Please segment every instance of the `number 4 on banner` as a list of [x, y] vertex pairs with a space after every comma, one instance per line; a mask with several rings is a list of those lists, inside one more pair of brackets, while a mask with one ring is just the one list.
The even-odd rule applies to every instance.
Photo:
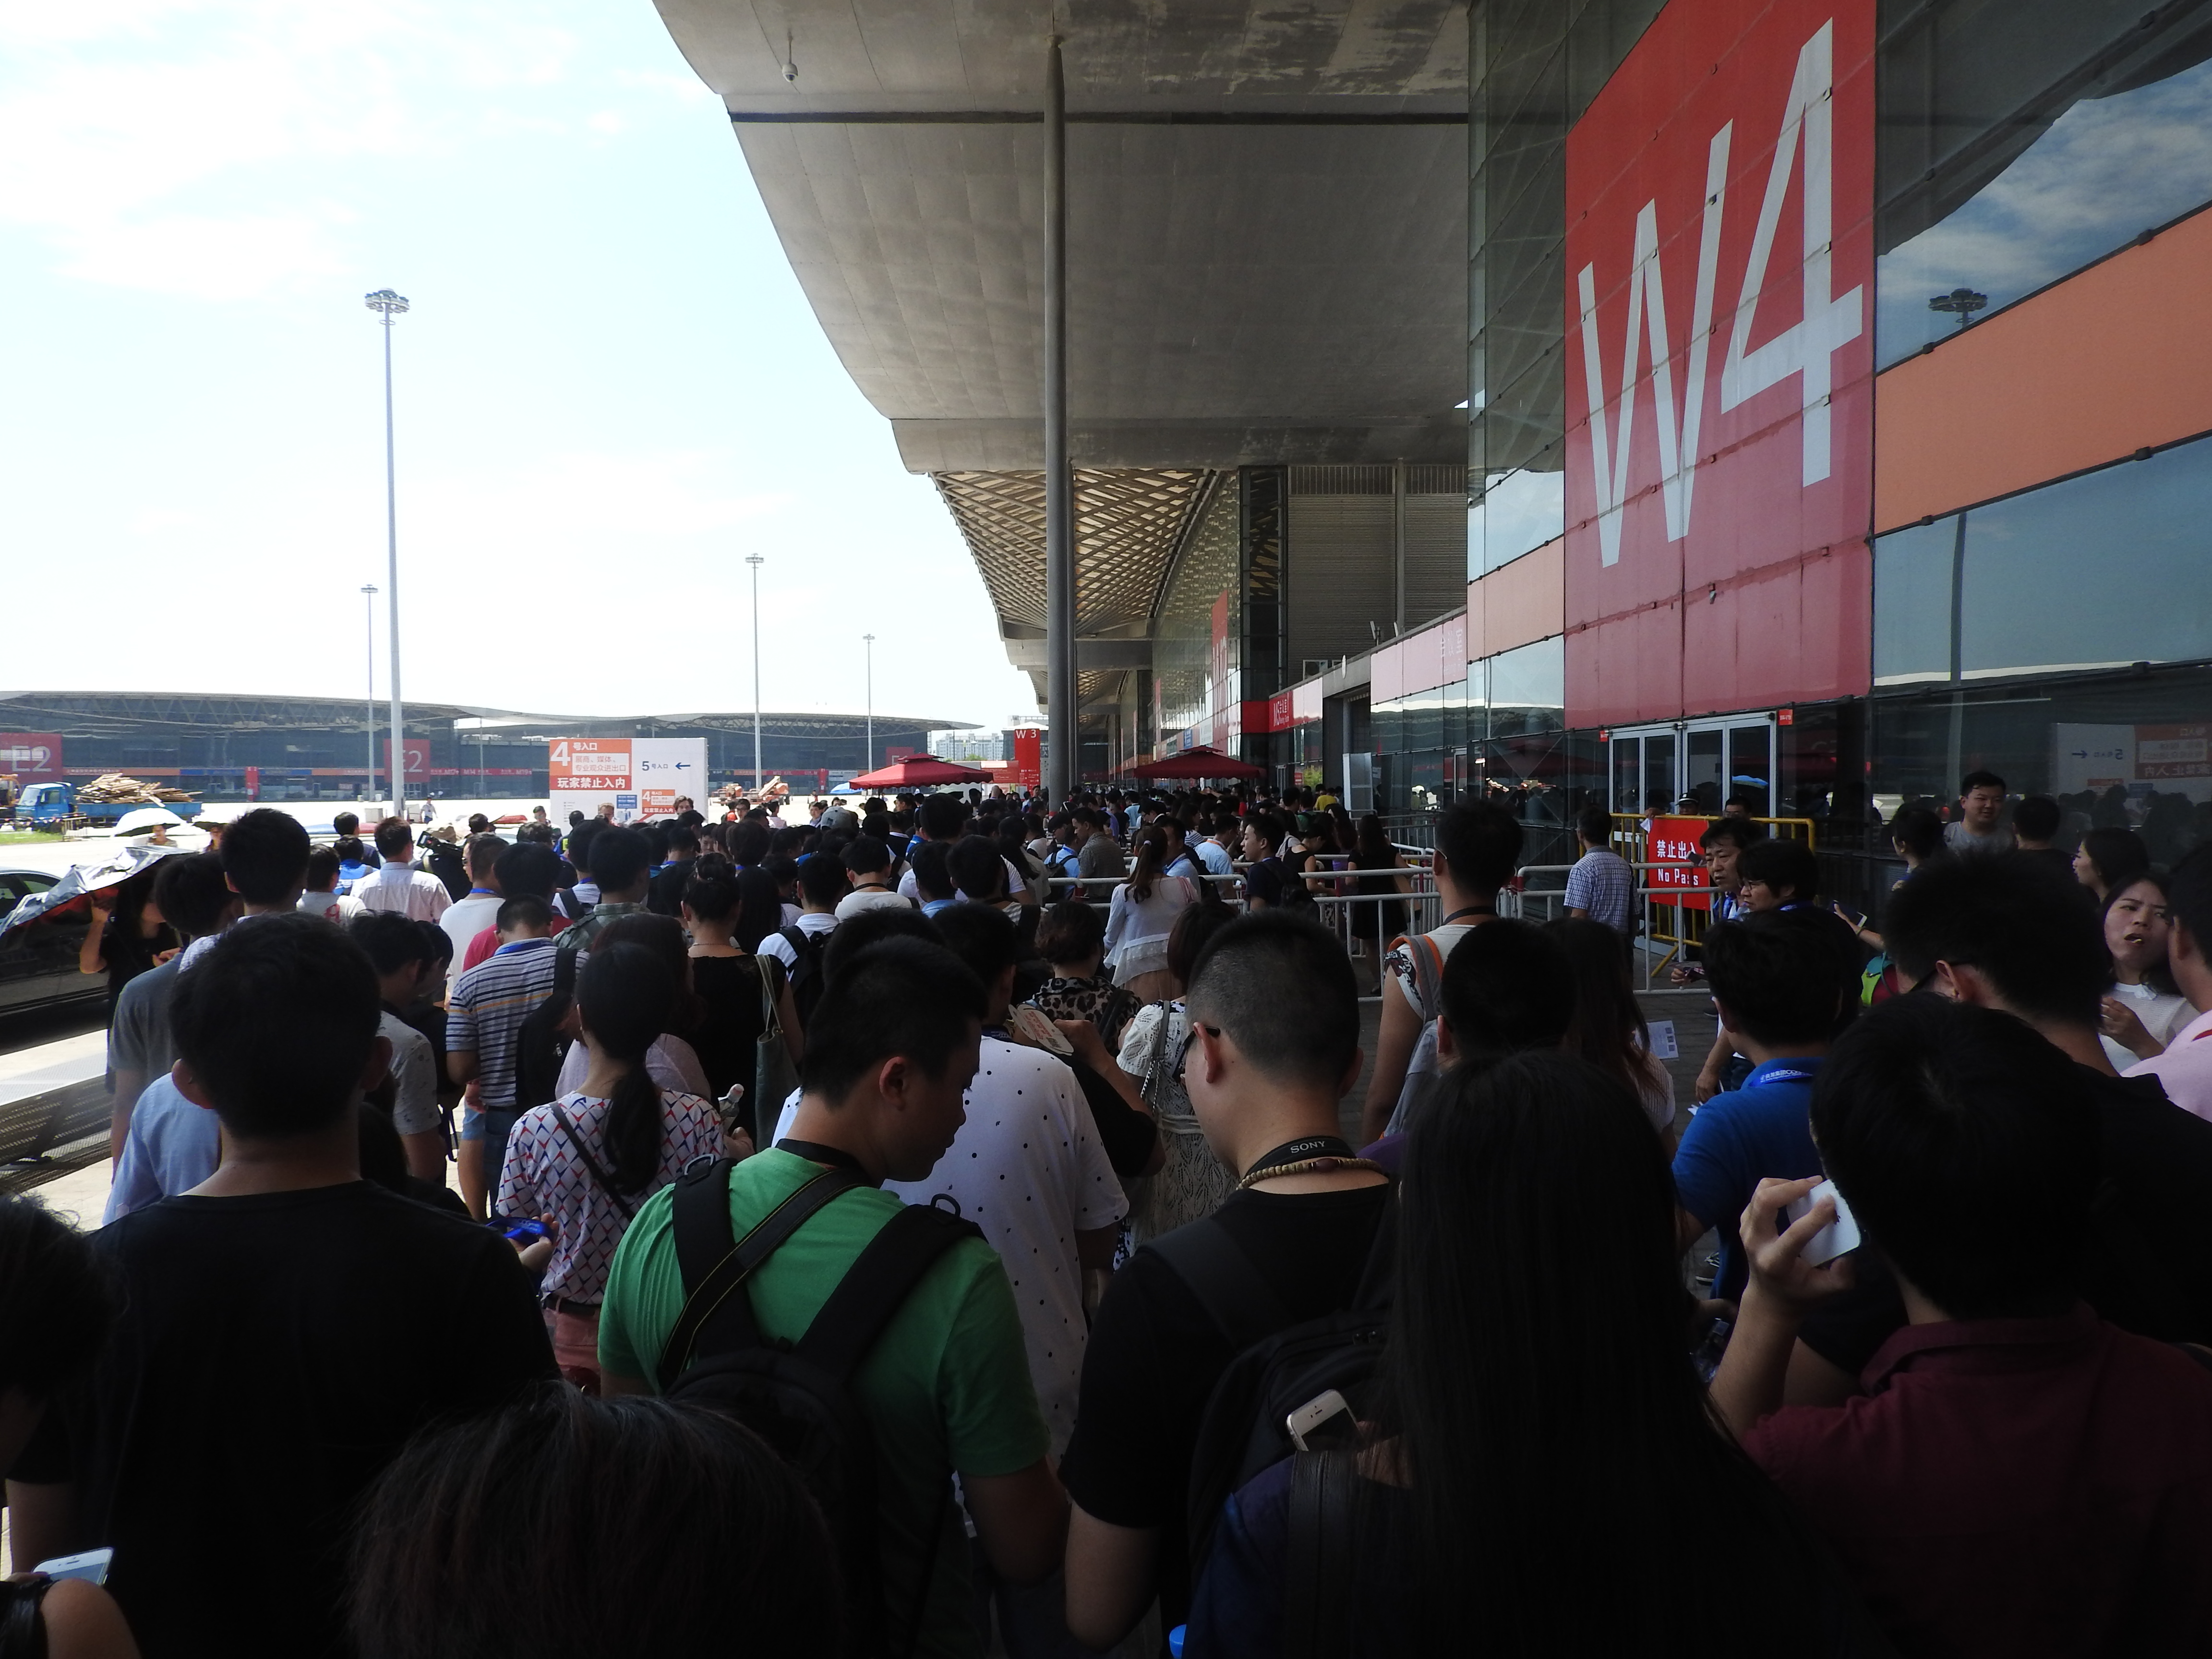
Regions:
[[[1802, 483], [1807, 486], [1827, 478], [1831, 471], [1830, 398], [1832, 383], [1832, 354], [1858, 336], [1863, 327], [1863, 289], [1858, 286], [1832, 300], [1833, 24], [1831, 19], [1807, 41], [1799, 54], [1755, 231], [1720, 384], [1720, 407], [1724, 412], [1795, 374], [1802, 374]], [[1804, 159], [1802, 320], [1753, 351], [1746, 350], [1802, 134]]]

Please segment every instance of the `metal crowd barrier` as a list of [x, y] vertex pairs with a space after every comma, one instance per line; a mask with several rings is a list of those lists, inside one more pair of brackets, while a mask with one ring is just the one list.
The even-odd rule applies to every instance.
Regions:
[[[1640, 929], [1632, 941], [1645, 992], [1678, 988], [1654, 982], [1702, 939], [1710, 923], [1711, 888], [1704, 882], [1705, 866], [1687, 860], [1630, 861], [1639, 879], [1635, 896], [1642, 909]], [[1567, 914], [1564, 881], [1571, 864], [1527, 866], [1516, 872], [1520, 890], [1501, 896], [1500, 913], [1543, 922]], [[1559, 886], [1530, 886], [1530, 877], [1559, 877]], [[1654, 884], [1650, 877], [1654, 871], [1669, 872], [1678, 878]], [[1705, 906], [1686, 902], [1703, 897]]]
[[[1440, 924], [1443, 911], [1429, 865], [1410, 862], [1386, 869], [1361, 869], [1333, 866], [1326, 873], [1305, 876], [1320, 920], [1354, 959], [1372, 957], [1376, 975], [1376, 989], [1362, 996], [1364, 1001], [1380, 1000], [1380, 951], [1398, 934], [1426, 931]], [[1084, 901], [1103, 915], [1109, 910], [1112, 890], [1127, 880], [1124, 877], [1048, 877], [1048, 896], [1077, 888], [1085, 888]], [[1407, 891], [1364, 895], [1352, 890], [1362, 876], [1402, 878], [1408, 883]], [[1202, 876], [1199, 878], [1231, 890], [1224, 896], [1241, 903], [1243, 865], [1237, 874]], [[1427, 848], [1401, 848], [1410, 857], [1426, 857]], [[1371, 913], [1370, 926], [1361, 927], [1362, 913]], [[1348, 865], [1348, 855], [1336, 855]]]

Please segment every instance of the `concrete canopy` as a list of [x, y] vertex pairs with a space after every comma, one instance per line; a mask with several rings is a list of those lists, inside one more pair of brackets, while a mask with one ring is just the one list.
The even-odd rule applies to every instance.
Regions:
[[[1075, 465], [1092, 468], [1221, 467], [1265, 462], [1453, 461], [1464, 456], [1467, 328], [1466, 12], [1450, 0], [1328, 0], [1286, 8], [1248, 1], [1148, 7], [1074, 0], [1060, 15], [1068, 82], [1071, 412]], [[658, 0], [674, 40], [727, 106], [774, 223], [833, 346], [866, 396], [891, 421], [910, 471], [1024, 471], [1040, 466], [1042, 80], [1048, 8], [997, 0]]]
[[1043, 702], [1042, 96], [1048, 33], [1060, 35], [1067, 81], [1070, 458], [1075, 469], [1079, 700], [1085, 703], [1150, 668], [1151, 627], [1186, 534], [1231, 468], [1265, 465], [1465, 464], [1468, 341], [1466, 0], [655, 0], [676, 43], [724, 104], [794, 270], [842, 362], [893, 429], [907, 468], [933, 475], [986, 580], [1011, 661], [1030, 673]]

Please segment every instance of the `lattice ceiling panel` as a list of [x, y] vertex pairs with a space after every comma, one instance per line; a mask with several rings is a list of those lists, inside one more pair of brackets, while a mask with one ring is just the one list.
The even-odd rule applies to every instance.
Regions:
[[[1078, 470], [1075, 474], [1077, 633], [1087, 636], [1149, 620], [1164, 577], [1215, 474], [1205, 470]], [[979, 567], [1000, 621], [1042, 629], [1046, 625], [1044, 475], [1041, 472], [939, 472], [932, 476]]]

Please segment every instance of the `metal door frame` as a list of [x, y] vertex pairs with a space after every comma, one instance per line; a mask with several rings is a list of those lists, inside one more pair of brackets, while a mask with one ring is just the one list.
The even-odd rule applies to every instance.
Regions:
[[1734, 730], [1764, 726], [1767, 738], [1767, 811], [1758, 817], [1774, 817], [1779, 811], [1778, 743], [1779, 722], [1772, 710], [1640, 724], [1611, 728], [1607, 758], [1607, 789], [1612, 811], [1617, 815], [1648, 816], [1650, 809], [1641, 798], [1625, 803], [1615, 798], [1619, 774], [1613, 745], [1632, 739], [1640, 744], [1635, 776], [1640, 792], [1644, 775], [1640, 741], [1647, 737], [1667, 736], [1675, 739], [1672, 806], [1687, 792], [1688, 738], [1693, 733], [1717, 732], [1723, 733], [1723, 801], [1726, 797], [1728, 736]]

